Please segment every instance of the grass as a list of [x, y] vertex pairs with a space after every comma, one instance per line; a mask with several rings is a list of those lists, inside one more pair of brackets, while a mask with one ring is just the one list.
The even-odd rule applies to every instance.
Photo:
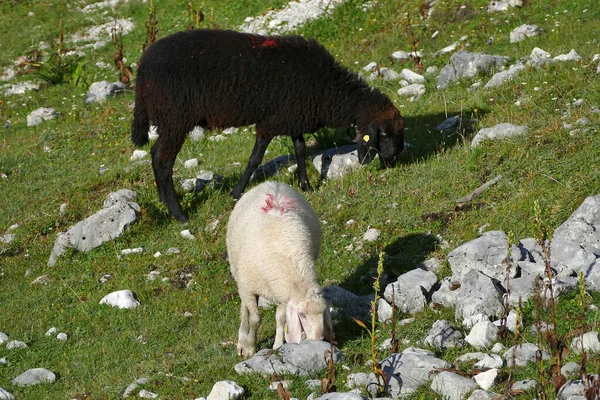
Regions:
[[[158, 200], [149, 165], [132, 165], [129, 131], [133, 93], [128, 91], [101, 104], [84, 105], [83, 98], [88, 84], [100, 80], [118, 81], [118, 71], [95, 65], [101, 60], [112, 66], [114, 47], [109, 40], [107, 46], [88, 51], [82, 58], [82, 79], [54, 85], [42, 82], [41, 90], [8, 97], [0, 90], [0, 122], [11, 120], [9, 129], [0, 128], [0, 194], [0, 232], [17, 223], [15, 242], [0, 245], [0, 331], [29, 345], [28, 349], [0, 352], [9, 362], [0, 366], [0, 385], [22, 399], [110, 399], [120, 397], [128, 384], [143, 376], [152, 380], [143, 387], [165, 398], [193, 398], [207, 395], [217, 380], [232, 379], [247, 389], [247, 398], [278, 398], [277, 393], [268, 391], [269, 377], [239, 376], [234, 372], [239, 300], [226, 258], [225, 225], [233, 204], [229, 193], [242, 171], [253, 144], [253, 129], [243, 130], [221, 142], [186, 142], [176, 164], [175, 179], [192, 178], [197, 171], [186, 171], [182, 162], [196, 156], [200, 161], [199, 169], [210, 169], [226, 177], [225, 187], [185, 196], [184, 209], [190, 213], [189, 229], [197, 238], [188, 242], [178, 234], [184, 227], [167, 217], [166, 209]], [[470, 50], [510, 56], [511, 62], [529, 54], [535, 45], [556, 55], [575, 49], [585, 59], [526, 71], [496, 90], [468, 90], [475, 79], [461, 82], [436, 93], [434, 77], [427, 82], [428, 93], [414, 104], [396, 95], [397, 83], [372, 82], [390, 96], [406, 118], [406, 140], [415, 147], [406, 153], [396, 168], [382, 171], [375, 163], [344, 178], [321, 182], [314, 167], [308, 172], [316, 192], [306, 196], [323, 221], [324, 241], [317, 269], [324, 284], [335, 283], [358, 294], [370, 294], [380, 252], [385, 252], [384, 271], [392, 277], [416, 267], [418, 263], [433, 256], [444, 260], [449, 250], [476, 237], [480, 226], [512, 232], [516, 240], [535, 236], [534, 203], [539, 202], [542, 221], [551, 233], [588, 196], [598, 194], [600, 154], [599, 116], [591, 111], [597, 105], [600, 82], [590, 58], [600, 50], [595, 28], [600, 12], [592, 0], [530, 1], [522, 8], [492, 15], [484, 11], [488, 0], [442, 2], [427, 21], [420, 17], [421, 1], [380, 0], [375, 7], [362, 12], [362, 1], [349, 0], [329, 17], [308, 23], [298, 32], [319, 40], [348, 68], [358, 71], [372, 60], [394, 69], [415, 68], [413, 62], [400, 63], [389, 56], [396, 50], [411, 50], [408, 24], [425, 55], [423, 65], [444, 67], [449, 56], [431, 57], [431, 53], [467, 35]], [[144, 42], [148, 3], [128, 2], [113, 9], [86, 14], [73, 11], [72, 1], [12, 1], [0, 2], [0, 70], [12, 64], [16, 58], [36, 50], [43, 39], [55, 51], [61, 18], [67, 48], [70, 34], [112, 18], [131, 18], [136, 24], [132, 33], [122, 36], [125, 61], [134, 67]], [[45, 266], [57, 234], [97, 211], [108, 193], [123, 188], [135, 189], [142, 212], [140, 221], [122, 236], [88, 253], [68, 252], [52, 269]], [[433, 129], [447, 117], [458, 114], [479, 119], [475, 129], [506, 122], [530, 126], [530, 133], [522, 138], [483, 144], [478, 150], [469, 149], [472, 131], [445, 135]], [[246, 18], [281, 6], [286, 2], [261, 0], [228, 3], [206, 0], [193, 4], [206, 15], [201, 27], [235, 28]], [[353, 321], [337, 321], [336, 335], [351, 372], [370, 372], [371, 337]], [[598, 312], [581, 306], [576, 292], [562, 295], [557, 307], [557, 335], [564, 339], [576, 328], [598, 328]], [[154, 1], [160, 37], [183, 29], [189, 24], [188, 1]], [[398, 329], [397, 336], [416, 345], [438, 318], [453, 319], [453, 310], [427, 310], [418, 315], [416, 322]], [[58, 374], [56, 383], [28, 388], [13, 387], [9, 381], [28, 368], [45, 367]], [[142, 305], [134, 310], [116, 310], [97, 304], [105, 294], [124, 288], [134, 290]], [[455, 201], [498, 174], [505, 178], [480, 196], [472, 208], [456, 211]], [[509, 31], [524, 23], [539, 24], [545, 34], [517, 44], [509, 44]], [[534, 303], [523, 304], [523, 332], [506, 340], [538, 342], [528, 328], [538, 319]], [[36, 127], [26, 127], [26, 115], [41, 106], [56, 108], [62, 116]], [[274, 310], [264, 312], [258, 347], [271, 347], [274, 334]], [[562, 123], [573, 123], [582, 116], [591, 119], [590, 132], [572, 136]], [[279, 138], [271, 144], [266, 159], [290, 152], [293, 147], [288, 138]], [[316, 137], [317, 146], [344, 142], [344, 133], [320, 132]], [[382, 231], [381, 241], [355, 246], [369, 225]], [[533, 365], [516, 369], [512, 380], [539, 377], [538, 367]], [[294, 379], [290, 391], [293, 397], [304, 398], [310, 393], [301, 379]], [[44, 334], [53, 325], [70, 336], [63, 343]], [[377, 341], [390, 337], [391, 326], [377, 325]], [[599, 355], [588, 355], [588, 372], [598, 372]], [[342, 391], [347, 371], [337, 366], [337, 388]], [[121, 249], [143, 247], [142, 255], [121, 256]], [[154, 258], [153, 253], [178, 247], [182, 253]], [[412, 398], [427, 399], [436, 396], [425, 386]], [[459, 352], [450, 350], [437, 355], [452, 363]], [[33, 279], [47, 274], [49, 284], [31, 285]], [[219, 219], [215, 232], [203, 232], [206, 224]], [[276, 178], [294, 184], [294, 175], [285, 172]], [[149, 282], [147, 274], [159, 270], [161, 278]], [[23, 74], [16, 81], [35, 79], [33, 74]], [[566, 361], [581, 361], [581, 357], [570, 354]], [[585, 101], [578, 108], [571, 104], [580, 97]], [[99, 280], [108, 273], [112, 278], [104, 284]], [[58, 212], [62, 203], [68, 204], [63, 215]], [[600, 302], [596, 292], [588, 304]], [[445, 267], [439, 277], [451, 274]], [[503, 384], [493, 389], [503, 394]], [[450, 244], [441, 247], [438, 237]], [[356, 250], [344, 250], [352, 242]]]

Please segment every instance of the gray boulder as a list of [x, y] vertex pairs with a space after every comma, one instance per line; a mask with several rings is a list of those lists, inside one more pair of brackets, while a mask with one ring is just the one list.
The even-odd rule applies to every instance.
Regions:
[[523, 24], [510, 32], [510, 43], [516, 43], [524, 40], [528, 37], [532, 37], [539, 36], [543, 30], [539, 26], [531, 24]]
[[[556, 398], [559, 400], [586, 400], [586, 390], [589, 384], [586, 381], [585, 383], [580, 379], [575, 380], [570, 380], [561, 387], [557, 394]], [[597, 380], [600, 378], [600, 375], [589, 374], [591, 375], [589, 376]]]
[[55, 119], [55, 118], [61, 114], [53, 108], [42, 107], [37, 109], [30, 113], [27, 117], [27, 126], [35, 126], [39, 125], [44, 121]]
[[491, 1], [487, 8], [487, 12], [499, 12], [508, 11], [512, 7], [522, 7], [523, 3], [522, 0], [491, 0]]
[[424, 340], [424, 344], [433, 348], [440, 349], [445, 349], [458, 347], [459, 348], [464, 346], [463, 334], [451, 325], [449, 321], [445, 320], [438, 320], [433, 325]]
[[434, 292], [431, 299], [432, 303], [439, 304], [443, 306], [448, 308], [452, 308], [456, 306], [457, 295], [459, 291], [458, 288], [454, 288], [455, 284], [450, 277], [445, 277], [441, 282], [440, 286], [438, 290]]
[[472, 270], [464, 275], [461, 281], [461, 287], [457, 297], [455, 316], [456, 320], [461, 321], [471, 316], [479, 314], [483, 314], [487, 316], [500, 316], [504, 311], [504, 306], [502, 300], [503, 293], [496, 285], [491, 278], [476, 270]]
[[487, 140], [504, 139], [526, 134], [528, 132], [529, 128], [525, 126], [520, 126], [508, 123], [502, 123], [490, 128], [484, 128], [479, 131], [472, 140], [471, 147], [475, 147], [479, 145], [483, 140]]
[[0, 400], [14, 400], [15, 398], [11, 393], [6, 390], [2, 388], [0, 388]]
[[[455, 249], [448, 254], [448, 261], [453, 275], [453, 279], [458, 281], [467, 273], [472, 270], [477, 270], [503, 283], [507, 276], [507, 266], [504, 261], [508, 256], [508, 236], [502, 231], [488, 231], [478, 238], [464, 244]], [[516, 276], [516, 262], [526, 257], [518, 247], [512, 245], [511, 258], [510, 278]]]
[[424, 84], [418, 83], [414, 83], [401, 88], [397, 92], [400, 96], [409, 97], [409, 101], [417, 101], [420, 97], [422, 95], [426, 93], [426, 88]]
[[497, 339], [499, 330], [491, 321], [487, 320], [488, 321], [482, 321], [475, 324], [468, 335], [465, 337], [465, 341], [475, 348], [478, 349], [485, 348], [489, 348]]
[[366, 400], [369, 399], [357, 393], [349, 392], [334, 392], [332, 393], [328, 393], [314, 399], [315, 400]]
[[5, 91], [5, 96], [15, 95], [19, 95], [24, 94], [28, 91], [33, 90], [39, 90], [40, 85], [32, 82], [31, 81], [27, 81], [25, 82], [21, 82], [14, 85], [11, 85], [11, 87]]
[[437, 283], [437, 276], [432, 272], [416, 268], [399, 276], [396, 282], [388, 284], [384, 292], [384, 298], [390, 303], [392, 303], [392, 298], [399, 310], [408, 313], [415, 313], [421, 311], [425, 308], [433, 286]]
[[523, 379], [525, 380], [518, 381], [514, 383], [511, 387], [512, 392], [513, 391], [519, 391], [526, 392], [534, 389], [538, 386], [538, 382], [534, 380], [528, 379]]
[[571, 348], [576, 354], [580, 354], [584, 351], [589, 354], [595, 354], [600, 353], [600, 343], [597, 331], [591, 331], [578, 336], [573, 339], [571, 343]]
[[482, 53], [473, 53], [462, 50], [451, 56], [449, 63], [440, 71], [436, 87], [440, 89], [448, 87], [449, 83], [459, 79], [475, 77], [479, 75], [486, 75], [495, 69], [499, 69], [508, 62], [508, 57], [487, 55]]
[[[436, 358], [434, 354], [426, 350], [411, 347], [406, 349], [400, 353], [396, 353], [381, 362], [381, 367], [384, 373], [389, 380], [389, 393], [387, 394], [393, 398], [409, 395], [417, 391], [420, 386], [425, 384], [430, 381], [432, 372], [441, 369], [448, 368], [452, 365], [443, 360]], [[368, 393], [375, 394], [377, 387], [377, 380], [372, 372], [368, 378], [367, 389]]]
[[[514, 346], [510, 347], [503, 355], [505, 359], [508, 366], [513, 366], [514, 363], [517, 366], [525, 366], [531, 362], [536, 362], [538, 352], [541, 352], [538, 346], [534, 344], [530, 343], [524, 343]], [[541, 354], [543, 360], [547, 360], [550, 359], [550, 354], [543, 350], [542, 349]]]
[[322, 178], [331, 179], [341, 177], [352, 171], [362, 167], [358, 159], [356, 145], [347, 145], [327, 150], [314, 156], [313, 159], [313, 166], [319, 171]]
[[80, 251], [89, 251], [101, 245], [122, 235], [127, 228], [137, 221], [140, 210], [139, 205], [132, 201], [136, 196], [136, 193], [130, 190], [122, 190], [109, 194], [104, 204], [104, 208], [93, 215], [71, 227], [65, 232], [58, 233], [53, 249], [47, 264], [48, 266], [52, 266], [56, 263], [57, 259], [65, 253], [67, 248], [74, 248]]
[[207, 400], [235, 400], [241, 398], [245, 392], [244, 388], [243, 388], [233, 381], [226, 380], [224, 381], [219, 381], [214, 384], [212, 389], [210, 393], [207, 397]]
[[112, 96], [123, 91], [127, 89], [127, 86], [120, 82], [116, 82], [112, 83], [105, 81], [101, 81], [99, 82], [95, 82], [89, 87], [88, 91], [85, 96], [84, 103], [89, 104], [95, 102], [101, 102], [105, 101], [107, 97]]
[[511, 80], [516, 76], [522, 71], [525, 70], [525, 66], [521, 64], [517, 64], [510, 66], [508, 70], [501, 71], [493, 75], [491, 79], [484, 87], [485, 89], [494, 87], [498, 87]]
[[52, 372], [44, 368], [34, 368], [26, 371], [12, 380], [12, 385], [23, 386], [31, 386], [43, 383], [52, 383], [56, 380], [56, 375]]
[[333, 354], [331, 354], [332, 344], [322, 341], [304, 341], [298, 344], [294, 343], [287, 343], [283, 345], [277, 350], [267, 349], [260, 350], [250, 359], [243, 361], [235, 366], [235, 370], [239, 375], [254, 373], [258, 373], [267, 376], [275, 373], [280, 374], [286, 374], [304, 376], [319, 372], [327, 367], [328, 360], [333, 357], [333, 361], [337, 364], [343, 360], [343, 356], [337, 348], [333, 347]]
[[573, 49], [568, 53], [559, 55], [553, 58], [554, 61], [581, 61], [582, 57]]
[[467, 393], [471, 392], [479, 387], [475, 381], [455, 373], [447, 371], [443, 371], [435, 375], [431, 383], [431, 389], [435, 392], [443, 396], [444, 399], [453, 400], [463, 400]]
[[494, 400], [498, 398], [497, 394], [480, 389], [475, 389], [472, 393], [468, 398], [467, 400]]
[[600, 194], [586, 198], [583, 202], [571, 215], [565, 222], [555, 229], [553, 236], [553, 241], [560, 240], [579, 244], [583, 248], [593, 253], [598, 257], [600, 256]]

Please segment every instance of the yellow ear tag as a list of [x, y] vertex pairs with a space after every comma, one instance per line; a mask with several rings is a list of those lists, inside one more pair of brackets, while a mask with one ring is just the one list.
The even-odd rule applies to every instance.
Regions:
[[369, 141], [370, 137], [369, 135], [364, 135], [363, 138], [364, 141], [367, 142]]

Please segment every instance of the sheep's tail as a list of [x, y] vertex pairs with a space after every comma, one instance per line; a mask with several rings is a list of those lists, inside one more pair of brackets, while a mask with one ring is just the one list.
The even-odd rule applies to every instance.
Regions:
[[131, 139], [135, 146], [140, 147], [148, 143], [149, 141], [149, 132], [150, 122], [146, 105], [145, 96], [141, 93], [142, 83], [138, 82], [136, 86], [136, 90], [135, 103], [131, 134]]

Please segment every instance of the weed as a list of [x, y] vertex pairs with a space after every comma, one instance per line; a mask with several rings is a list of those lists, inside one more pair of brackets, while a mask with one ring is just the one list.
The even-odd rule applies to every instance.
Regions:
[[39, 67], [35, 73], [37, 77], [51, 85], [56, 85], [68, 83], [73, 83], [77, 86], [87, 86], [84, 74], [84, 63], [74, 59], [66, 60], [64, 55], [69, 49], [63, 49], [64, 39], [64, 31], [61, 19], [59, 22], [59, 31], [57, 43], [57, 50], [51, 53], [49, 57], [46, 61], [39, 64]]
[[381, 365], [378, 361], [378, 350], [376, 344], [377, 337], [375, 332], [377, 321], [377, 305], [379, 298], [381, 276], [384, 270], [383, 266], [384, 256], [384, 252], [380, 252], [377, 270], [377, 276], [374, 281], [373, 286], [375, 296], [371, 303], [371, 308], [370, 312], [371, 316], [371, 326], [369, 329], [365, 323], [355, 318], [353, 318], [356, 323], [368, 332], [371, 340], [371, 358], [370, 363], [377, 382], [377, 394], [386, 394], [388, 390], [388, 379], [381, 368]]
[[144, 52], [148, 47], [150, 45], [156, 41], [157, 35], [159, 31], [158, 26], [158, 21], [156, 17], [156, 12], [154, 2], [154, 0], [150, 0], [150, 6], [148, 15], [148, 19], [145, 22], [146, 31], [146, 35], [144, 43], [142, 47], [142, 52]]
[[200, 27], [201, 23], [204, 21], [203, 4], [200, 8], [196, 10], [192, 0], [190, 0], [187, 5], [189, 13], [190, 23], [187, 27], [188, 30], [196, 29]]
[[125, 64], [124, 60], [123, 51], [122, 27], [117, 28], [117, 20], [115, 16], [115, 23], [111, 31], [111, 38], [116, 50], [114, 56], [114, 64], [119, 73], [120, 80], [124, 85], [128, 85], [130, 81], [133, 76], [133, 72], [131, 66]]

